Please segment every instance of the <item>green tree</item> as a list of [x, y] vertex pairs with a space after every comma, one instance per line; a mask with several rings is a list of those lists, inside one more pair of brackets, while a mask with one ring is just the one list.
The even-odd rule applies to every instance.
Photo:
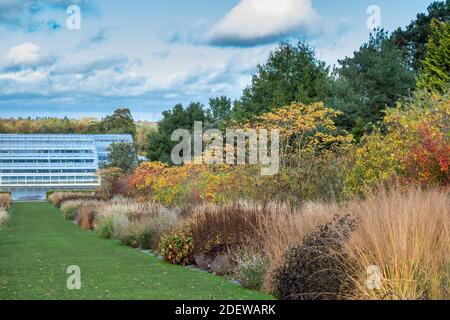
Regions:
[[450, 0], [445, 1], [436, 1], [430, 4], [427, 9], [427, 13], [421, 13], [417, 15], [416, 19], [411, 22], [404, 30], [400, 28], [395, 31], [392, 35], [392, 38], [398, 47], [402, 49], [405, 58], [408, 60], [410, 67], [417, 71], [421, 70], [422, 62], [426, 56], [428, 40], [430, 36], [431, 32], [430, 22], [434, 19], [436, 19], [441, 22], [450, 22]]
[[209, 121], [217, 128], [224, 129], [225, 123], [231, 119], [232, 105], [232, 100], [225, 96], [219, 96], [221, 97], [209, 98], [209, 107], [207, 111], [207, 116]]
[[208, 115], [212, 121], [229, 120], [231, 116], [232, 103], [230, 99], [225, 96], [219, 96], [221, 97], [210, 98], [209, 100], [209, 104]]
[[137, 158], [137, 154], [135, 145], [131, 143], [113, 143], [108, 149], [109, 167], [114, 167], [122, 169], [125, 172], [129, 172], [134, 169], [138, 162]]
[[427, 55], [423, 63], [423, 70], [418, 80], [418, 86], [425, 89], [442, 93], [448, 88], [450, 79], [450, 23], [442, 23], [437, 20], [433, 20], [431, 24], [431, 30], [432, 30], [428, 44], [427, 50]]
[[174, 131], [178, 129], [186, 129], [193, 133], [194, 123], [196, 121], [200, 121], [204, 123], [206, 127], [210, 126], [208, 123], [208, 118], [203, 105], [197, 102], [191, 102], [187, 108], [185, 108], [180, 104], [178, 104], [171, 110], [163, 112], [163, 119], [158, 124], [158, 130], [150, 134], [147, 156], [151, 161], [158, 161], [166, 163], [171, 163], [171, 152], [173, 148], [178, 142], [171, 142], [171, 136]]
[[278, 48], [270, 54], [269, 58], [266, 64], [257, 66], [257, 73], [253, 76], [251, 85], [246, 88], [241, 99], [235, 102], [233, 110], [233, 119], [240, 122], [284, 106], [289, 105], [294, 102], [309, 104], [313, 102], [323, 101], [329, 95], [330, 83], [329, 70], [325, 63], [316, 59], [314, 50], [305, 43], [299, 42], [295, 44], [287, 42], [281, 43]]
[[415, 86], [415, 73], [408, 68], [406, 63], [402, 57], [401, 52], [389, 38], [387, 32], [379, 30], [375, 33], [370, 35], [370, 39], [352, 56], [339, 61], [339, 67], [335, 71], [335, 80], [332, 97], [327, 101], [329, 105], [343, 112], [343, 116], [338, 123], [347, 130], [354, 129], [358, 136], [368, 124], [377, 122], [382, 118], [384, 110], [388, 107], [393, 107], [398, 98], [408, 95]]
[[120, 108], [115, 110], [113, 114], [104, 118], [100, 124], [100, 128], [101, 132], [105, 133], [126, 134], [130, 134], [135, 136], [136, 132], [136, 127], [132, 117], [131, 112], [128, 108]]

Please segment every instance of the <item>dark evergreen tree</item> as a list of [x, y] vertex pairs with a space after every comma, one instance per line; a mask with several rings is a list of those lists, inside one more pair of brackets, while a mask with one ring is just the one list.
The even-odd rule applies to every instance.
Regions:
[[407, 59], [410, 67], [417, 71], [421, 69], [422, 63], [426, 56], [428, 40], [431, 33], [431, 29], [430, 24], [433, 19], [435, 19], [441, 22], [450, 22], [450, 0], [443, 1], [435, 1], [428, 6], [427, 13], [419, 13], [416, 18], [405, 29], [399, 28], [392, 34], [392, 38], [398, 47], [402, 49], [405, 59]]
[[387, 32], [379, 30], [370, 35], [370, 39], [352, 56], [339, 61], [339, 67], [335, 71], [335, 82], [333, 86], [333, 95], [328, 100], [328, 105], [344, 112], [344, 116], [340, 120], [340, 125], [347, 129], [354, 129], [360, 133], [364, 127], [381, 119], [384, 111], [387, 107], [393, 107], [399, 98], [408, 95], [415, 87], [415, 73], [408, 68], [407, 64], [403, 58], [401, 52], [389, 38]]
[[306, 44], [301, 42], [294, 44], [286, 42], [280, 44], [279, 48], [272, 52], [266, 64], [262, 65], [258, 65], [258, 71], [253, 77], [251, 85], [244, 90], [242, 98], [235, 102], [233, 110], [233, 119], [240, 122], [273, 110], [280, 107], [289, 105], [293, 102], [307, 103], [322, 101], [328, 96], [330, 89], [330, 84], [329, 69], [324, 62], [320, 61], [316, 58], [314, 50]]

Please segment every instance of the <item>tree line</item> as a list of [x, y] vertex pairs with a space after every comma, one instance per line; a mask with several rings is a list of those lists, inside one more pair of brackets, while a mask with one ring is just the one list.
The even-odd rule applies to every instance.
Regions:
[[253, 118], [289, 105], [293, 103], [309, 104], [323, 101], [328, 107], [343, 112], [335, 121], [339, 128], [350, 132], [356, 141], [360, 140], [364, 134], [371, 132], [383, 119], [385, 110], [394, 107], [399, 99], [410, 96], [417, 87], [443, 92], [448, 86], [450, 70], [449, 63], [449, 40], [450, 0], [433, 2], [428, 8], [426, 13], [420, 13], [405, 29], [399, 28], [391, 33], [381, 29], [372, 32], [368, 41], [362, 45], [352, 56], [339, 60], [337, 66], [332, 69], [317, 58], [315, 50], [304, 42], [283, 42], [270, 55], [266, 63], [258, 66], [250, 85], [244, 89], [241, 97], [234, 101], [225, 96], [210, 98], [208, 107], [198, 102], [192, 102], [186, 107], [179, 103], [170, 110], [164, 112], [162, 120], [158, 124], [158, 130], [150, 133], [147, 155], [150, 160], [170, 163], [170, 153], [176, 142], [171, 142], [170, 138], [173, 131], [180, 128], [193, 130], [194, 121], [202, 121], [206, 127], [223, 129], [231, 123], [241, 124]]

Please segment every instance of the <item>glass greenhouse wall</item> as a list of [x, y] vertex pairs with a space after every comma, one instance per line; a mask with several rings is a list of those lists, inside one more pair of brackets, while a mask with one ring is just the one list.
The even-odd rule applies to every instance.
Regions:
[[99, 166], [108, 162], [108, 148], [111, 144], [121, 142], [133, 143], [131, 135], [105, 135], [59, 134], [53, 135], [31, 134], [0, 134], [0, 192], [11, 192], [13, 200], [38, 200], [45, 199], [47, 190], [92, 190], [101, 184], [97, 176]]

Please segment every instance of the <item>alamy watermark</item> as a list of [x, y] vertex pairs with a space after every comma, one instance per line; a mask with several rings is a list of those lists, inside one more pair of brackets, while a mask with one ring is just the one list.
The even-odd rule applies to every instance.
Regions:
[[225, 140], [221, 131], [217, 129], [210, 129], [204, 132], [202, 122], [194, 122], [194, 129], [192, 135], [190, 131], [183, 129], [178, 129], [173, 132], [170, 140], [174, 142], [182, 141], [172, 149], [171, 156], [172, 161], [175, 165], [190, 164], [226, 164], [230, 165], [259, 164], [262, 166], [261, 171], [261, 175], [274, 175], [278, 173], [280, 164], [279, 145], [279, 130], [270, 130], [270, 135], [268, 130], [264, 129], [226, 129]]
[[372, 265], [367, 268], [367, 274], [366, 285], [368, 289], [373, 290], [377, 290], [381, 289], [382, 283], [382, 274], [381, 269], [380, 267], [376, 265]]
[[81, 28], [81, 9], [79, 6], [75, 5], [70, 5], [67, 9], [66, 11], [69, 16], [66, 21], [66, 26], [68, 30], [80, 30]]
[[381, 28], [381, 9], [379, 6], [375, 5], [370, 5], [367, 9], [367, 11], [366, 11], [369, 16], [367, 20], [367, 28], [371, 31]]
[[81, 270], [79, 266], [75, 265], [72, 265], [67, 268], [66, 273], [70, 275], [67, 279], [66, 286], [68, 290], [80, 290], [81, 288]]

